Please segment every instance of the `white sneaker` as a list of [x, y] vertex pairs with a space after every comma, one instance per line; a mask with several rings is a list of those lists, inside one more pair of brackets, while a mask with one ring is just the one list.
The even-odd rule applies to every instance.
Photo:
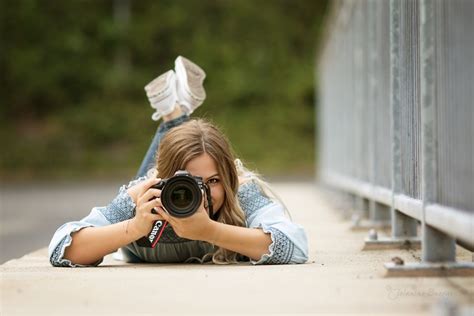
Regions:
[[176, 76], [173, 70], [170, 70], [165, 73], [159, 76], [145, 86], [145, 90], [149, 101], [152, 108], [153, 108], [157, 111], [152, 115], [152, 120], [157, 121], [163, 116], [172, 113], [175, 108], [177, 100], [176, 85]]
[[205, 71], [197, 65], [188, 59], [179, 55], [175, 61], [175, 70], [177, 82], [177, 88], [176, 88], [178, 100], [184, 111], [189, 115], [198, 107], [202, 104], [206, 97], [206, 93], [203, 86], [203, 82], [206, 76]]

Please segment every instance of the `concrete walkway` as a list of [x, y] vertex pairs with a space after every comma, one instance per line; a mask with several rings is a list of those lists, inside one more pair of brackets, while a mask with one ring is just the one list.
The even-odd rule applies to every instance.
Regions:
[[[445, 296], [462, 305], [473, 304], [474, 277], [426, 278], [385, 278], [383, 264], [398, 255], [406, 262], [419, 261], [420, 251], [394, 250], [361, 251], [366, 232], [353, 232], [350, 228], [350, 222], [343, 219], [327, 196], [310, 183], [278, 183], [275, 187], [292, 212], [293, 219], [306, 227], [310, 243], [310, 259], [307, 264], [297, 265], [252, 266], [248, 264], [225, 266], [189, 264], [144, 264], [140, 265], [124, 264], [108, 256], [100, 267], [72, 269], [51, 267], [47, 259], [47, 253], [45, 248], [33, 252], [19, 259], [11, 260], [0, 266], [1, 280], [0, 315], [24, 314], [29, 315], [47, 314], [52, 315], [124, 315], [181, 313], [192, 314], [219, 314], [336, 313], [427, 315], [433, 314], [433, 305]], [[458, 247], [457, 254], [459, 261], [471, 261], [472, 253]]]

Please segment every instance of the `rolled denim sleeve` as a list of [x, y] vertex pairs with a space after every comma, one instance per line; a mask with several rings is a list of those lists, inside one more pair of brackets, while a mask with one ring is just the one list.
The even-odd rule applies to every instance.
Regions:
[[123, 221], [134, 217], [135, 204], [127, 192], [128, 188], [145, 179], [140, 178], [125, 185], [120, 188], [119, 193], [107, 207], [94, 207], [91, 211], [89, 215], [79, 221], [68, 222], [59, 227], [53, 236], [48, 248], [49, 260], [52, 265], [58, 267], [73, 267], [96, 266], [102, 262], [102, 259], [91, 265], [86, 265], [76, 264], [64, 258], [65, 249], [72, 244], [72, 234], [86, 227], [98, 227], [105, 226]]
[[254, 264], [274, 264], [305, 263], [308, 259], [308, 246], [306, 234], [302, 226], [292, 222], [285, 214], [283, 206], [264, 195], [259, 186], [254, 182], [247, 182], [239, 188], [238, 197], [241, 206], [245, 213], [247, 221], [247, 227], [252, 228], [260, 228], [266, 233], [271, 235], [272, 242], [269, 248], [269, 253], [265, 254], [257, 261], [250, 260]]

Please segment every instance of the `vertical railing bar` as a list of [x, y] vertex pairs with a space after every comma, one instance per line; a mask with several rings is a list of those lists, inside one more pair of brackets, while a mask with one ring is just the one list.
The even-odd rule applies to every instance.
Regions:
[[400, 30], [400, 0], [391, 0], [390, 3], [390, 97], [391, 117], [390, 121], [392, 134], [392, 144], [391, 149], [392, 153], [392, 178], [391, 184], [392, 196], [390, 213], [391, 211], [392, 238], [398, 236], [398, 228], [396, 218], [396, 211], [394, 206], [395, 202], [395, 196], [401, 189], [401, 159], [400, 155], [401, 145], [400, 134], [401, 130], [400, 121], [400, 111], [401, 107], [400, 100]]
[[402, 106], [408, 107], [408, 104], [402, 104], [400, 96], [401, 94], [401, 61], [400, 63], [401, 53], [400, 45], [401, 35], [400, 26], [402, 13], [400, 0], [391, 0], [390, 5], [390, 96], [392, 143], [392, 166], [391, 170], [392, 176], [391, 186], [392, 194], [391, 213], [392, 239], [416, 236], [417, 222], [399, 211], [395, 209], [395, 195], [402, 191], [401, 140], [401, 112]]
[[[375, 16], [373, 11], [374, 3], [373, 1], [366, 1], [366, 9], [367, 9], [365, 21], [366, 21], [367, 43], [367, 53], [368, 57], [366, 65], [367, 79], [367, 86], [366, 84], [367, 95], [366, 102], [367, 106], [366, 117], [368, 121], [367, 127], [368, 131], [368, 136], [366, 140], [368, 144], [368, 182], [374, 185], [375, 181], [376, 164], [375, 163], [375, 153], [376, 115], [375, 116], [376, 107], [375, 103], [376, 97], [375, 95], [376, 91], [375, 86], [376, 84], [374, 76], [374, 65], [375, 67], [377, 53], [374, 46], [375, 40]], [[375, 200], [371, 200], [370, 215], [370, 220], [375, 221], [378, 217], [376, 204]]]
[[435, 1], [427, 0], [421, 0], [421, 81], [421, 112], [422, 134], [422, 198], [423, 202], [422, 213], [422, 260], [427, 262], [448, 261], [455, 261], [455, 243], [454, 239], [427, 225], [426, 222], [426, 209], [429, 204], [436, 203], [437, 199], [436, 152], [437, 154], [436, 141], [436, 124], [437, 114], [436, 109], [437, 105], [436, 66], [436, 44], [435, 39], [436, 15], [436, 5]]

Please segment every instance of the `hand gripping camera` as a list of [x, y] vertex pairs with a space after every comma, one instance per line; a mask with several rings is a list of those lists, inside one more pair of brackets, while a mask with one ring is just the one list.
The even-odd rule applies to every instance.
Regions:
[[[210, 188], [206, 185], [201, 177], [193, 176], [186, 171], [177, 171], [171, 178], [161, 180], [158, 184], [150, 187], [161, 190], [161, 201], [163, 206], [170, 215], [175, 217], [182, 218], [191, 216], [199, 209], [204, 195], [207, 201], [207, 207], [209, 212], [209, 216], [213, 219], [213, 211]], [[161, 236], [165, 228], [168, 223], [164, 220], [156, 220], [149, 234], [137, 240], [137, 244], [142, 247], [154, 248]], [[153, 208], [150, 212], [157, 214]]]

